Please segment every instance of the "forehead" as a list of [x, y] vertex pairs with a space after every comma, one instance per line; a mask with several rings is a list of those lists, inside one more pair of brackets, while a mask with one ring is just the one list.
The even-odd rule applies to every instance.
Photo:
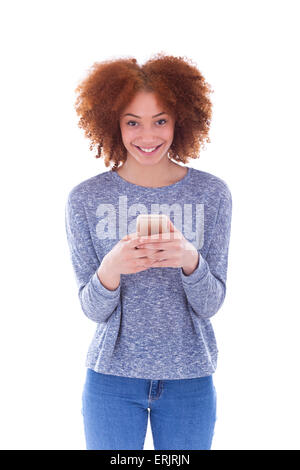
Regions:
[[153, 112], [153, 114], [164, 111], [164, 109], [160, 109], [162, 105], [157, 95], [153, 92], [146, 92], [138, 92], [130, 102], [126, 106], [123, 110], [123, 114], [124, 114], [130, 111], [137, 112], [134, 114], [139, 114], [139, 115], [143, 114], [147, 112]]

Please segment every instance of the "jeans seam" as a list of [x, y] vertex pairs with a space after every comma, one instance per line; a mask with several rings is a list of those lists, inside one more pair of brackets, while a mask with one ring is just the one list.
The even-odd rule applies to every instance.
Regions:
[[163, 382], [165, 381], [161, 380], [160, 384], [159, 395], [159, 399], [161, 397], [163, 390]]
[[149, 414], [148, 412], [148, 408], [146, 409], [147, 415], [147, 417], [146, 424], [144, 432], [144, 436], [141, 448], [142, 451], [144, 448], [146, 434], [148, 423]]
[[152, 388], [152, 379], [150, 382], [149, 394], [148, 397], [148, 408], [150, 408], [150, 396]]

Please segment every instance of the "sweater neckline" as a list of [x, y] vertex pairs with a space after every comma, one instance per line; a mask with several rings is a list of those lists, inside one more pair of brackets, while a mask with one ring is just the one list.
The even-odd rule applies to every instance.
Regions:
[[185, 176], [175, 183], [172, 183], [172, 184], [159, 187], [149, 187], [138, 185], [134, 183], [132, 183], [126, 180], [122, 177], [115, 171], [110, 170], [110, 174], [111, 173], [113, 178], [118, 184], [119, 185], [125, 188], [131, 189], [135, 188], [146, 192], [151, 192], [149, 191], [156, 192], [160, 192], [175, 188], [176, 189], [181, 186], [188, 182], [189, 179], [191, 174], [191, 167], [185, 167], [187, 168], [187, 172]]

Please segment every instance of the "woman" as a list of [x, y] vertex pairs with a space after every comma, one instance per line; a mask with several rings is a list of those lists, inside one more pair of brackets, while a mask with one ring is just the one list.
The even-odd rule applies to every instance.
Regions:
[[[218, 312], [225, 298], [232, 204], [231, 193], [226, 183], [219, 177], [184, 165], [188, 160], [198, 158], [199, 149], [207, 140], [211, 115], [210, 88], [197, 68], [188, 60], [159, 54], [140, 67], [134, 58], [96, 63], [77, 88], [76, 110], [80, 118], [79, 125], [98, 150], [97, 158], [104, 151], [106, 168], [113, 162], [113, 168], [81, 182], [70, 191], [66, 206], [66, 231], [82, 309], [85, 315], [98, 324], [86, 358], [87, 374], [82, 397], [82, 408], [87, 449], [143, 449], [148, 420], [148, 409], [155, 449], [210, 449], [216, 420], [216, 393], [213, 381], [218, 352], [210, 318]], [[170, 237], [150, 236], [143, 239], [136, 230], [136, 220], [139, 213], [162, 213], [167, 215]]]

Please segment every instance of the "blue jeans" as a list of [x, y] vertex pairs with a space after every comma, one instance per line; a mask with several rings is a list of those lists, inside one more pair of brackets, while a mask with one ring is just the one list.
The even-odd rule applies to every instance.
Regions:
[[209, 450], [212, 442], [216, 418], [216, 392], [213, 383], [212, 375], [198, 378], [169, 380], [152, 380], [117, 376], [99, 373], [88, 368], [82, 396], [82, 410], [86, 443], [87, 450], [122, 450], [126, 449], [135, 450], [143, 449], [148, 423], [148, 408], [150, 412], [150, 421], [154, 446], [155, 450]]

